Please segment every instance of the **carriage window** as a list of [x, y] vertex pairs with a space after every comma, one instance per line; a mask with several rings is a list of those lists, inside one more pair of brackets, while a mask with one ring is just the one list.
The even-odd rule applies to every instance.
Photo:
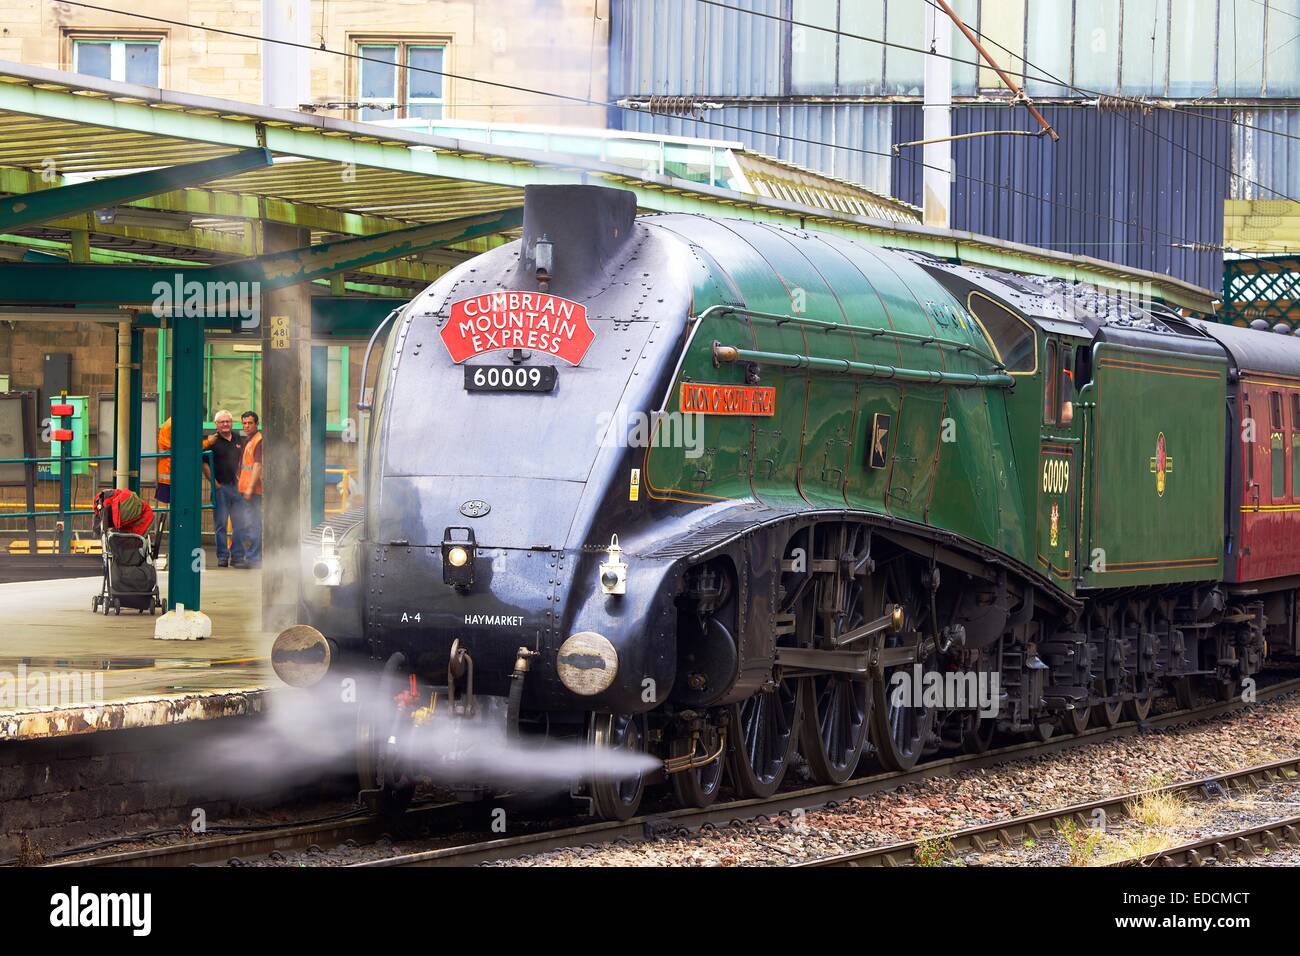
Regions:
[[1247, 482], [1253, 482], [1254, 478], [1254, 454], [1255, 450], [1253, 434], [1253, 412], [1250, 403], [1244, 404], [1244, 420], [1251, 424], [1252, 436], [1251, 443], [1248, 444], [1245, 450], [1246, 472], [1246, 476]]
[[1286, 497], [1286, 457], [1284, 443], [1282, 416], [1282, 400], [1279, 392], [1270, 392], [1270, 420], [1271, 424], [1270, 441], [1271, 493], [1274, 501]]
[[1292, 459], [1291, 476], [1291, 495], [1295, 496], [1297, 475], [1300, 475], [1300, 394], [1294, 393], [1291, 396], [1291, 455]]
[[979, 293], [972, 293], [968, 299], [967, 308], [975, 318], [998, 358], [1012, 374], [1032, 374], [1037, 371], [1037, 360], [1034, 329], [1029, 323], [1002, 305]]
[[1295, 496], [1295, 487], [1297, 475], [1300, 475], [1300, 431], [1292, 431], [1291, 436], [1291, 495]]
[[1044, 408], [1044, 422], [1048, 424], [1057, 422], [1056, 405], [1058, 370], [1057, 344], [1053, 341], [1049, 341], [1047, 345], [1046, 362], [1046, 372], [1044, 384], [1045, 393]]
[[1271, 449], [1271, 467], [1272, 487], [1271, 492], [1274, 500], [1283, 499], [1286, 495], [1285, 466], [1285, 452], [1282, 432], [1273, 432], [1270, 439]]

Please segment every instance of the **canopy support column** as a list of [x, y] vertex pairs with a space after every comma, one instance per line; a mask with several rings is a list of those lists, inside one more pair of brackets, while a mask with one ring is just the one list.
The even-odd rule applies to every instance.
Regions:
[[187, 610], [198, 610], [200, 606], [200, 573], [203, 563], [201, 544], [201, 453], [203, 409], [204, 318], [173, 317], [171, 386], [172, 449], [170, 517], [168, 523], [168, 604], [171, 609], [182, 603]]
[[[262, 534], [263, 548], [262, 596], [264, 628], [275, 631], [297, 622], [299, 597], [301, 588], [300, 550], [310, 512], [310, 462], [311, 384], [311, 306], [309, 285], [304, 281], [263, 290], [261, 307], [263, 372], [262, 408], [264, 485]], [[298, 228], [264, 223], [263, 246], [267, 255], [301, 249], [310, 244], [310, 231]]]

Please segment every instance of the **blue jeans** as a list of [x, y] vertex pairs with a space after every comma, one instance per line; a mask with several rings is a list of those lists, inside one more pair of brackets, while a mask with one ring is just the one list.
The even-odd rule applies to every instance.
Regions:
[[[216, 549], [218, 561], [232, 560], [238, 562], [244, 559], [245, 544], [242, 530], [241, 511], [240, 504], [242, 499], [235, 484], [227, 484], [216, 488], [214, 507], [214, 520], [216, 536]], [[228, 522], [231, 529], [228, 548], [227, 531]]]
[[254, 493], [248, 501], [239, 495], [239, 512], [241, 516], [238, 525], [243, 536], [245, 561], [251, 565], [260, 564], [262, 556], [262, 496]]

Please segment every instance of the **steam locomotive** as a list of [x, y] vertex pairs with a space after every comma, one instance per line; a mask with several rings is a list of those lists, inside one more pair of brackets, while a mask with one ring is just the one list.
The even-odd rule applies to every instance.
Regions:
[[352, 654], [381, 675], [358, 720], [362, 788], [385, 806], [403, 806], [419, 777], [415, 742], [437, 721], [477, 721], [519, 740], [565, 740], [592, 752], [650, 753], [662, 768], [622, 777], [592, 772], [572, 785], [599, 818], [624, 819], [636, 812], [647, 784], [666, 781], [682, 805], [708, 805], [727, 781], [738, 797], [770, 796], [795, 764], [820, 784], [847, 780], [864, 760], [899, 770], [944, 747], [982, 751], [998, 732], [1042, 738], [1147, 716], [1157, 696], [1235, 695], [1269, 655], [1299, 648], [1300, 344], [1292, 338], [1201, 322], [1128, 297], [887, 248], [862, 239], [735, 219], [673, 214], [637, 217], [633, 193], [595, 186], [527, 187], [522, 238], [460, 265], [393, 315], [379, 359], [370, 420], [364, 429], [365, 509], [330, 518], [303, 545], [303, 621], [278, 638], [272, 660], [288, 683], [311, 684]]

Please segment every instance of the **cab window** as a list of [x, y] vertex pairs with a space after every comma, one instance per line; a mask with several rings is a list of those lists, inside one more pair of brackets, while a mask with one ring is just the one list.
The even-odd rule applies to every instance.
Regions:
[[1074, 385], [1074, 365], [1073, 350], [1063, 344], [1060, 348], [1060, 370], [1058, 378], [1059, 384], [1057, 396], [1058, 422], [1067, 425], [1072, 423], [1073, 419]]
[[1057, 420], [1057, 398], [1059, 371], [1057, 343], [1049, 340], [1046, 351], [1046, 372], [1044, 380], [1044, 412], [1043, 421], [1047, 424], [1054, 424]]
[[994, 353], [1011, 374], [1031, 374], [1037, 371], [1037, 358], [1034, 329], [1028, 322], [999, 303], [979, 293], [971, 293], [967, 304], [968, 310], [974, 317], [993, 348]]

